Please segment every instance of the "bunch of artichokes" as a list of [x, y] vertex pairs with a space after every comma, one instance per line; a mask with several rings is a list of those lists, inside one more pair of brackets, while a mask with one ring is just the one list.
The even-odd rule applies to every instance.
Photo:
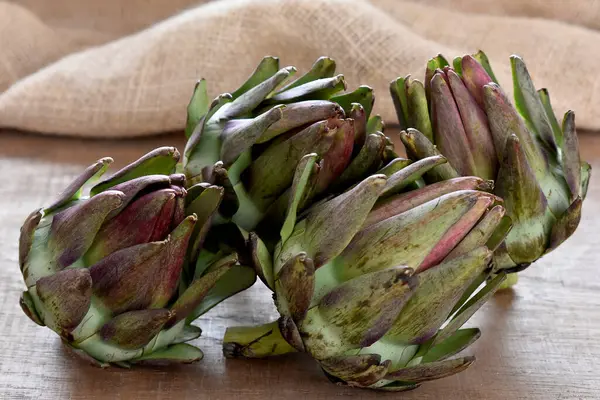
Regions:
[[495, 264], [508, 272], [518, 272], [557, 247], [575, 231], [580, 220], [582, 202], [586, 194], [591, 171], [590, 164], [580, 160], [573, 110], [566, 112], [561, 125], [556, 119], [547, 89], [536, 90], [523, 60], [517, 56], [511, 56], [515, 105], [513, 105], [497, 82], [486, 55], [481, 51], [476, 54], [455, 58], [452, 68], [441, 54], [428, 61], [424, 84], [407, 76], [391, 82], [391, 91], [402, 130], [401, 139], [410, 158], [415, 160], [441, 153], [448, 159], [449, 164], [437, 168], [425, 178], [430, 183], [459, 176], [475, 176], [495, 181], [495, 194], [504, 199], [507, 215], [505, 223], [514, 225], [504, 244], [495, 253]]
[[506, 272], [514, 271], [560, 243], [574, 230], [589, 177], [589, 165], [574, 171], [579, 162], [572, 114], [568, 114], [562, 129], [557, 125], [545, 92], [532, 101], [529, 76], [517, 65], [521, 117], [493, 82], [491, 70], [467, 56], [458, 61], [459, 74], [441, 65], [441, 56], [430, 63], [427, 86], [405, 78], [395, 82], [392, 89], [405, 132], [401, 136], [411, 160], [398, 157], [379, 117], [371, 115], [375, 96], [367, 85], [349, 92], [332, 59], [321, 57], [307, 73], [290, 82], [296, 68], [279, 68], [278, 58], [265, 57], [250, 78], [238, 89], [209, 101], [205, 80], [198, 81], [189, 104], [186, 131], [188, 139], [182, 158], [174, 148], [159, 148], [93, 186], [112, 160], [106, 157], [90, 167], [67, 188], [55, 204], [30, 214], [22, 228], [19, 248], [21, 269], [28, 289], [20, 299], [24, 311], [34, 322], [51, 327], [76, 354], [101, 365], [198, 361], [201, 351], [186, 343], [201, 333], [191, 322], [224, 299], [252, 285], [257, 275], [273, 292], [280, 319], [262, 326], [229, 328], [222, 344], [226, 357], [262, 357], [299, 351], [312, 355], [331, 380], [347, 385], [393, 391], [412, 389], [422, 382], [458, 373], [474, 362], [471, 356], [449, 359], [480, 337], [478, 328], [459, 329], [506, 279]]
[[224, 248], [220, 253], [201, 250], [213, 215], [221, 201], [224, 189], [211, 185], [200, 185], [185, 189], [185, 176], [174, 172], [180, 153], [174, 148], [164, 147], [153, 151], [87, 190], [86, 186], [105, 172], [112, 160], [105, 157], [89, 167], [67, 187], [56, 202], [29, 215], [21, 229], [19, 248], [20, 267], [28, 289], [21, 295], [21, 307], [36, 324], [47, 326], [59, 334], [65, 344], [77, 354], [98, 365], [143, 363], [192, 362], [202, 358], [202, 351], [185, 342], [198, 337], [202, 331], [190, 322], [224, 299], [252, 285], [256, 279], [253, 269], [239, 265], [237, 254]]

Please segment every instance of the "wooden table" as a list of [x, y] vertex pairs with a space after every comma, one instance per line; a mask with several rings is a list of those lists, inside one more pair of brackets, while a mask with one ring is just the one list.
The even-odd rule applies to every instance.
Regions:
[[[327, 381], [313, 362], [302, 353], [269, 360], [225, 360], [221, 353], [221, 338], [226, 326], [262, 323], [272, 319], [275, 315], [269, 292], [260, 284], [222, 304], [198, 321], [204, 332], [196, 342], [205, 352], [205, 359], [199, 363], [170, 369], [101, 370], [87, 365], [67, 355], [55, 334], [46, 328], [38, 327], [23, 314], [18, 304], [19, 296], [24, 287], [17, 263], [17, 239], [20, 225], [27, 214], [35, 208], [50, 201], [85, 166], [102, 156], [112, 155], [118, 166], [126, 164], [144, 152], [161, 145], [176, 145], [181, 149], [184, 142], [179, 134], [132, 141], [89, 141], [47, 137], [11, 132], [0, 132], [0, 396], [2, 400], [14, 399], [187, 399], [329, 399], [338, 397], [428, 399], [600, 399], [600, 267], [597, 260], [600, 249], [600, 235], [596, 229], [600, 224], [600, 173], [594, 172], [580, 227], [576, 234], [565, 244], [522, 274], [516, 289], [497, 294], [469, 323], [482, 328], [483, 336], [469, 351], [477, 356], [476, 364], [461, 374], [424, 385], [415, 391], [401, 394], [385, 394], [335, 386]], [[600, 135], [580, 134], [582, 154], [600, 172]]]

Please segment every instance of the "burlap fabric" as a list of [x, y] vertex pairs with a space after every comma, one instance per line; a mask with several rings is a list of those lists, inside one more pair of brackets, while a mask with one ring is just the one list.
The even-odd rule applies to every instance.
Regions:
[[264, 55], [278, 55], [282, 64], [307, 69], [318, 56], [327, 55], [335, 58], [351, 89], [360, 84], [370, 84], [377, 93], [376, 111], [390, 122], [396, 121], [387, 85], [392, 78], [410, 73], [422, 78], [427, 59], [440, 52], [450, 57], [482, 48], [489, 54], [500, 83], [510, 83], [509, 54], [516, 53], [524, 57], [537, 85], [549, 88], [555, 108], [561, 113], [570, 108], [576, 110], [578, 127], [600, 130], [600, 117], [596, 105], [600, 99], [600, 75], [596, 73], [600, 58], [600, 2], [549, 0], [456, 0], [452, 1], [340, 0], [235, 0], [204, 2], [185, 0], [18, 0], [0, 3], [0, 127], [57, 134], [102, 137], [136, 136], [182, 129], [185, 119], [185, 108], [195, 81], [200, 77], [207, 78], [211, 95], [236, 89]]

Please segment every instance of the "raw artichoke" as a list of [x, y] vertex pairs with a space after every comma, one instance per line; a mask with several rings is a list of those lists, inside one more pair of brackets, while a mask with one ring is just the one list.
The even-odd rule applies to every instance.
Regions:
[[382, 123], [378, 116], [370, 118], [374, 98], [371, 87], [362, 86], [350, 93], [345, 93], [344, 76], [335, 74], [335, 61], [325, 57], [318, 59], [308, 73], [289, 83], [286, 82], [296, 71], [294, 67], [279, 68], [279, 60], [273, 57], [265, 57], [246, 83], [234, 92], [220, 95], [209, 105], [205, 81], [198, 82], [188, 109], [188, 124], [186, 130], [189, 136], [183, 159], [184, 171], [189, 182], [208, 182], [222, 185], [226, 192], [216, 223], [231, 221], [246, 230], [254, 230], [261, 222], [266, 231], [277, 232], [283, 219], [295, 168], [301, 158], [308, 153], [316, 153], [320, 156], [317, 182], [299, 205], [301, 209], [336, 189], [345, 188], [371, 173], [396, 156], [391, 141], [381, 133]]
[[408, 165], [401, 159], [397, 159], [339, 195], [315, 204], [299, 216], [297, 206], [305, 194], [313, 189], [317, 172], [317, 154], [309, 154], [302, 158], [296, 169], [285, 220], [281, 230], [279, 243], [272, 249], [254, 232], [247, 233], [247, 241], [258, 276], [274, 293], [275, 302], [281, 317], [276, 322], [254, 327], [233, 327], [226, 331], [223, 347], [225, 356], [255, 358], [300, 351], [309, 353], [317, 361], [330, 379], [341, 384], [382, 390], [399, 391], [415, 388], [422, 382], [448, 376], [463, 370], [473, 362], [473, 357], [448, 358], [469, 346], [481, 335], [478, 328], [459, 329], [494, 292], [507, 276], [501, 272], [490, 280], [492, 251], [503, 241], [506, 231], [497, 228], [505, 212], [494, 195], [479, 190], [488, 188], [489, 183], [477, 177], [460, 177], [417, 188], [422, 175], [445, 163], [443, 156], [432, 156]]
[[566, 113], [561, 124], [557, 121], [546, 89], [536, 90], [523, 60], [517, 56], [511, 56], [515, 102], [514, 107], [498, 83], [483, 51], [471, 56], [458, 57], [453, 62], [453, 69], [441, 54], [428, 62], [424, 84], [409, 77], [399, 78], [391, 83], [391, 91], [402, 130], [401, 139], [410, 158], [415, 160], [442, 153], [450, 163], [435, 169], [425, 177], [429, 183], [460, 176], [472, 175], [495, 181], [495, 194], [504, 199], [507, 216], [504, 224], [513, 226], [505, 242], [495, 253], [496, 266], [508, 272], [518, 272], [557, 247], [575, 231], [580, 220], [582, 201], [586, 195], [591, 169], [589, 164], [580, 160], [573, 110]]
[[98, 365], [106, 366], [112, 363], [125, 366], [135, 363], [193, 362], [202, 358], [202, 352], [186, 342], [199, 336], [201, 332], [191, 321], [225, 298], [253, 284], [256, 276], [252, 268], [240, 266], [235, 253], [223, 251], [201, 251], [214, 212], [221, 202], [223, 188], [212, 185], [195, 186], [186, 191], [184, 175], [173, 173], [180, 154], [175, 148], [158, 148], [92, 187], [87, 195], [83, 195], [84, 188], [105, 172], [112, 160], [105, 157], [89, 167], [67, 187], [56, 202], [47, 208], [34, 211], [22, 225], [19, 247], [19, 261], [27, 289], [22, 295], [20, 303], [25, 313], [36, 323], [47, 326], [59, 334], [66, 346], [77, 354]]

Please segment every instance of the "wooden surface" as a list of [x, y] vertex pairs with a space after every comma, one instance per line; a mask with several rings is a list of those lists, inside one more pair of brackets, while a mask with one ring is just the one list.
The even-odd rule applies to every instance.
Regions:
[[260, 284], [218, 306], [197, 322], [205, 332], [196, 342], [206, 354], [200, 363], [171, 369], [102, 370], [87, 365], [65, 354], [57, 336], [47, 328], [38, 327], [25, 316], [18, 305], [19, 294], [24, 288], [17, 263], [17, 239], [20, 225], [27, 214], [40, 205], [47, 204], [84, 167], [102, 156], [112, 156], [119, 167], [160, 144], [183, 146], [182, 137], [174, 135], [134, 141], [83, 141], [71, 139], [42, 137], [22, 133], [0, 132], [0, 399], [113, 399], [117, 400], [144, 399], [293, 399], [297, 398], [328, 399], [341, 397], [423, 399], [600, 399], [600, 267], [597, 262], [600, 245], [600, 135], [580, 134], [583, 156], [595, 167], [579, 230], [567, 243], [526, 271], [515, 289], [497, 294], [468, 324], [482, 328], [483, 336], [468, 352], [476, 355], [477, 361], [470, 369], [458, 375], [424, 385], [415, 391], [402, 394], [385, 394], [339, 387], [329, 383], [310, 359], [300, 353], [276, 359], [247, 361], [224, 360], [221, 354], [221, 338], [226, 326], [268, 322], [275, 316], [270, 294]]

